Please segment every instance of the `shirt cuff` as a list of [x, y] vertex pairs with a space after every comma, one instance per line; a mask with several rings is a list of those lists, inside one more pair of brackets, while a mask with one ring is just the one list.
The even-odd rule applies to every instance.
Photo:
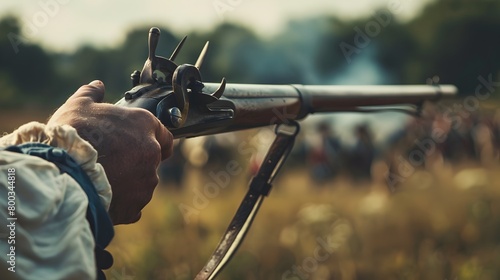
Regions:
[[24, 143], [35, 142], [46, 144], [55, 147], [62, 148], [77, 162], [90, 178], [94, 185], [102, 203], [107, 211], [109, 207], [112, 197], [112, 192], [111, 187], [105, 173], [104, 169], [100, 163], [97, 163], [97, 151], [92, 147], [90, 143], [80, 137], [75, 128], [68, 125], [56, 126], [50, 126], [37, 122], [31, 122], [21, 126], [13, 132], [0, 138], [0, 146], [20, 145]]

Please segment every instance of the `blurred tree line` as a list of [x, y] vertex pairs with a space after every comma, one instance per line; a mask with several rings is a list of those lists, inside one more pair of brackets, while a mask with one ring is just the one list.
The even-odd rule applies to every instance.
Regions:
[[[194, 63], [205, 41], [210, 40], [211, 45], [202, 69], [204, 81], [220, 81], [221, 77], [226, 77], [229, 82], [248, 83], [294, 83], [317, 84], [324, 83], [348, 68], [365, 49], [375, 50], [374, 62], [381, 66], [390, 82], [396, 84], [416, 83], [423, 84], [430, 78], [437, 75], [442, 83], [451, 83], [457, 85], [462, 95], [473, 94], [478, 84], [478, 76], [489, 77], [495, 82], [500, 81], [500, 2], [495, 0], [470, 1], [466, 0], [443, 0], [432, 2], [413, 20], [401, 23], [385, 6], [369, 17], [352, 21], [342, 21], [333, 17], [323, 17], [291, 22], [282, 33], [270, 39], [260, 38], [248, 29], [231, 23], [221, 24], [210, 32], [188, 34], [188, 41], [177, 58], [176, 63]], [[0, 20], [0, 107], [18, 107], [25, 106], [54, 107], [63, 102], [77, 87], [94, 79], [101, 79], [107, 86], [107, 101], [116, 101], [130, 86], [130, 73], [134, 70], [140, 70], [147, 56], [147, 34], [149, 27], [140, 27], [130, 31], [120, 46], [108, 49], [91, 46], [83, 46], [73, 53], [53, 53], [23, 39], [22, 28], [17, 17], [12, 15]], [[157, 54], [168, 57], [180, 39], [169, 28], [160, 26], [162, 34]]]

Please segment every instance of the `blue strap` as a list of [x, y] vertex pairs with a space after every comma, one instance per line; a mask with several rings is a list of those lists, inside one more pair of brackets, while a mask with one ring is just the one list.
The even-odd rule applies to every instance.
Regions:
[[86, 194], [88, 198], [88, 206], [86, 216], [95, 240], [96, 246], [95, 250], [97, 263], [100, 269], [106, 269], [110, 267], [112, 263], [112, 258], [110, 254], [104, 250], [114, 236], [114, 231], [112, 222], [106, 210], [102, 204], [95, 188], [92, 182], [88, 176], [84, 171], [65, 150], [40, 143], [27, 143], [17, 146], [10, 146], [4, 149], [7, 151], [21, 153], [38, 157], [54, 163], [59, 169], [61, 173], [65, 173], [69, 175], [79, 184]]

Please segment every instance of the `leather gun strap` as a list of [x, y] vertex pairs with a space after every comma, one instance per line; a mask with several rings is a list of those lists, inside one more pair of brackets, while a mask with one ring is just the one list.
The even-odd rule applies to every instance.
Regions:
[[[257, 174], [250, 182], [249, 189], [235, 214], [217, 247], [207, 263], [194, 279], [197, 280], [206, 280], [213, 279], [229, 261], [242, 242], [248, 230], [262, 203], [265, 196], [267, 196], [272, 186], [271, 183], [289, 154], [293, 146], [297, 134], [299, 130], [299, 125], [295, 121], [285, 125], [276, 126], [276, 137], [269, 150]], [[280, 130], [284, 126], [293, 127], [293, 131]]]

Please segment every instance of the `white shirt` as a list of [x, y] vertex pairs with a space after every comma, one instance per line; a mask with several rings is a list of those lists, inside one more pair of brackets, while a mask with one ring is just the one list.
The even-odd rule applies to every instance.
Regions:
[[[94, 241], [90, 227], [86, 219], [86, 211], [88, 203], [87, 196], [75, 180], [66, 174], [62, 174], [54, 164], [37, 157], [0, 150], [0, 279], [96, 279], [96, 269], [94, 251]], [[22, 126], [11, 134], [0, 138], [0, 147], [31, 142], [39, 142], [64, 149], [83, 168], [94, 184], [104, 206], [108, 210], [111, 197], [111, 188], [101, 165], [97, 163], [97, 152], [90, 144], [78, 136], [75, 129], [69, 126], [48, 127], [43, 124], [33, 122]], [[15, 253], [15, 263], [11, 261], [13, 257]]]

